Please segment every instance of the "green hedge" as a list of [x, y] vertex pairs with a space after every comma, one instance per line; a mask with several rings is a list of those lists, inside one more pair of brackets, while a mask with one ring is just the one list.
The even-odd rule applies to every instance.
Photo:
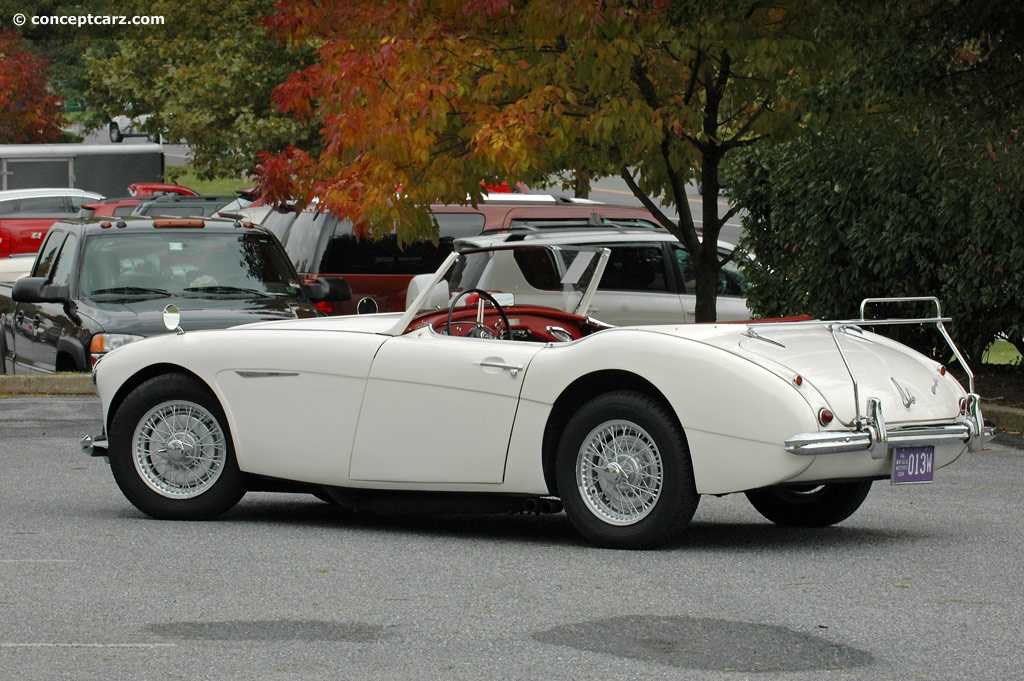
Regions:
[[825, 318], [855, 317], [862, 298], [889, 296], [938, 296], [955, 339], [973, 360], [979, 361], [985, 348], [997, 337], [1006, 337], [1019, 351], [1024, 349], [1024, 154], [1016, 143], [965, 153], [952, 152], [957, 146], [923, 138], [876, 119], [854, 127], [806, 135], [789, 143], [741, 157], [726, 173], [730, 199], [747, 210], [742, 247], [756, 255], [756, 266], [747, 267], [750, 307], [762, 317], [804, 313]]

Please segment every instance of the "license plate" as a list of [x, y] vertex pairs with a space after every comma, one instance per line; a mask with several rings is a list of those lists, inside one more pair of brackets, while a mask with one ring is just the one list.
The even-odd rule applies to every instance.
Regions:
[[893, 451], [892, 485], [904, 484], [927, 483], [933, 482], [934, 462], [934, 446], [918, 446], [914, 447], [897, 447]]

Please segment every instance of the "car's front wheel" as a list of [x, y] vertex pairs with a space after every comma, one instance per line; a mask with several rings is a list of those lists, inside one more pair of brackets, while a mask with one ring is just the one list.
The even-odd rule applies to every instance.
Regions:
[[121, 132], [117, 123], [109, 123], [109, 137], [111, 142], [115, 143], [119, 143], [123, 141], [123, 136]]
[[115, 414], [111, 424], [109, 455], [113, 476], [127, 499], [141, 511], [156, 518], [179, 520], [201, 520], [217, 516], [234, 506], [245, 493], [223, 411], [215, 397], [203, 384], [188, 376], [176, 374], [153, 378], [140, 385], [129, 394]]
[[798, 527], [824, 527], [836, 524], [848, 518], [862, 505], [870, 490], [872, 480], [805, 486], [782, 486], [746, 491], [746, 496], [757, 511], [767, 519], [779, 525]]
[[637, 549], [654, 548], [678, 538], [691, 520], [699, 501], [695, 486], [691, 461], [685, 437], [672, 412], [662, 403], [648, 395], [633, 391], [617, 391], [597, 396], [582, 406], [568, 421], [560, 439], [556, 462], [557, 487], [564, 507], [573, 526], [591, 543], [610, 548]]

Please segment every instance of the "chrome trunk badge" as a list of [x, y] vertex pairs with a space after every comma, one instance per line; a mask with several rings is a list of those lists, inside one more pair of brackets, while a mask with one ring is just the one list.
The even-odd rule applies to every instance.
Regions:
[[905, 408], [910, 409], [912, 405], [916, 403], [916, 397], [911, 392], [909, 388], [905, 388], [898, 383], [895, 378], [891, 377], [891, 380], [899, 393], [900, 397]]

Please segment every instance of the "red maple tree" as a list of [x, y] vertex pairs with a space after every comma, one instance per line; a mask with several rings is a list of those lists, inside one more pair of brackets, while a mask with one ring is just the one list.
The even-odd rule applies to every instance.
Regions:
[[8, 30], [0, 30], [0, 143], [40, 143], [55, 142], [59, 140], [64, 119], [60, 109], [60, 99], [46, 89], [47, 75], [49, 64], [48, 60], [31, 52], [26, 48], [24, 39], [18, 34]]
[[[414, 0], [401, 3], [360, 0], [276, 0], [275, 12], [265, 20], [270, 33], [286, 43], [314, 51], [313, 61], [277, 87], [272, 98], [283, 112], [320, 131], [320, 142], [262, 156], [258, 182], [269, 200], [317, 201], [320, 209], [350, 218], [357, 228], [376, 237], [396, 230], [399, 239], [436, 238], [436, 228], [426, 209], [432, 202], [478, 202], [485, 183], [508, 179], [543, 185], [570, 172], [577, 176], [620, 176], [637, 199], [687, 248], [695, 268], [698, 321], [714, 321], [719, 272], [725, 263], [716, 243], [722, 227], [736, 209], [720, 214], [720, 168], [727, 153], [765, 141], [782, 141], [802, 131], [797, 103], [805, 90], [791, 85], [802, 78], [812, 83], [838, 59], [836, 51], [818, 47], [804, 38], [815, 24], [817, 3], [783, 7], [776, 3], [688, 3], [669, 0]], [[686, 191], [696, 182], [701, 188], [700, 223], [694, 219]], [[678, 222], [662, 210], [653, 196], [678, 208]]]

